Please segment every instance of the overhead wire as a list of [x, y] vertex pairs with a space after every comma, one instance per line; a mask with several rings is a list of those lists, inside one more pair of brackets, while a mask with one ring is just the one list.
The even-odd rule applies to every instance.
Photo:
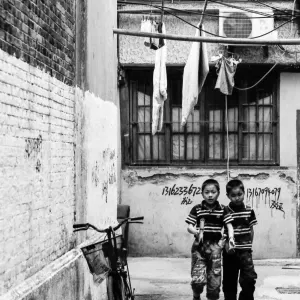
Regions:
[[258, 36], [252, 37], [249, 39], [254, 39], [262, 37], [271, 33], [277, 30], [287, 24], [292, 22], [295, 18], [293, 18], [289, 20], [276, 27], [272, 30], [268, 32]]
[[[285, 22], [272, 30], [263, 34], [259, 36], [251, 37], [251, 39], [255, 39], [269, 34], [272, 32], [277, 30], [281, 27], [288, 23], [292, 22], [292, 20], [289, 20]], [[174, 14], [166, 10], [164, 10], [164, 12], [173, 16], [177, 18], [187, 24], [197, 29], [199, 28], [197, 26]], [[216, 37], [225, 38], [224, 36], [221, 36], [217, 34], [215, 34], [206, 30], [201, 29], [203, 30], [202, 31], [206, 33]], [[146, 5], [151, 6], [160, 10], [164, 9], [162, 7], [157, 5], [153, 5], [151, 0], [151, 4], [143, 4]], [[218, 1], [208, 0], [211, 2], [215, 2], [219, 3]], [[128, 4], [129, 2], [125, 2], [124, 3]], [[229, 5], [230, 7], [233, 5]], [[131, 3], [133, 3], [134, 2], [130, 2]], [[240, 8], [240, 9], [244, 10], [241, 8]], [[122, 1], [117, 1], [120, 2]], [[293, 17], [296, 18], [298, 17]], [[222, 3], [221, 1], [220, 3]], [[165, 7], [166, 9], [166, 6]]]
[[[249, 17], [251, 16], [245, 17], [239, 17], [241, 18], [232, 17], [232, 18], [238, 19], [243, 19], [270, 18], [274, 18], [274, 15], [270, 14], [263, 13], [259, 11], [247, 9], [247, 8], [240, 7], [221, 2], [210, 0], [210, 2], [214, 2], [228, 7], [237, 9], [257, 14], [257, 15], [261, 15], [261, 17], [256, 16], [254, 17]], [[157, 8], [160, 9], [160, 5], [154, 5], [146, 3], [142, 3], [131, 1], [126, 1], [119, 0], [118, 3], [134, 5], [141, 6], [152, 6]], [[195, 12], [187, 10], [184, 10], [167, 6], [164, 7], [167, 9], [177, 11], [183, 13], [187, 13], [197, 15], [201, 15], [204, 13], [200, 12]], [[206, 13], [203, 14], [205, 15], [217, 18], [225, 18], [224, 16], [217, 15], [215, 14]], [[290, 14], [286, 13], [283, 15], [288, 16], [293, 16]], [[300, 13], [297, 17], [297, 18], [300, 17]], [[226, 18], [231, 18], [231, 17], [229, 17], [225, 16], [227, 17]]]
[[293, 15], [287, 12], [272, 5], [267, 4], [262, 2], [258, 0], [254, 0], [253, 2], [259, 3], [261, 5], [272, 9], [280, 12], [288, 16], [292, 16]]
[[263, 75], [256, 83], [249, 87], [243, 88], [241, 88], [234, 86], [235, 89], [243, 91], [252, 89], [253, 88], [257, 86], [271, 71], [275, 68], [278, 63], [277, 61], [270, 69], [270, 70], [266, 72], [267, 73]]

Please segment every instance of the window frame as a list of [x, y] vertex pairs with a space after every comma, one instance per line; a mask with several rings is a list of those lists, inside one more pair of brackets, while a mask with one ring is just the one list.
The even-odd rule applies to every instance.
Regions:
[[[198, 166], [205, 167], [226, 167], [227, 159], [215, 160], [209, 160], [208, 152], [209, 148], [208, 138], [209, 124], [204, 122], [200, 122], [200, 130], [203, 134], [199, 133], [200, 139], [200, 160], [172, 160], [172, 116], [172, 106], [169, 98], [165, 101], [164, 110], [164, 124], [165, 132], [156, 134], [165, 134], [165, 161], [148, 160], [140, 161], [138, 159], [138, 130], [138, 120], [137, 113], [138, 105], [135, 101], [136, 97], [132, 97], [132, 81], [138, 74], [153, 73], [153, 67], [148, 67], [140, 68], [127, 68], [127, 72], [129, 113], [128, 117], [129, 125], [129, 144], [125, 151], [129, 151], [127, 165], [140, 166], [187, 166], [194, 167]], [[279, 166], [279, 97], [279, 77], [276, 73], [272, 91], [273, 104], [272, 115], [272, 141], [273, 145], [272, 152], [272, 160], [268, 161], [264, 160], [246, 160], [242, 159], [243, 152], [242, 145], [243, 127], [245, 120], [242, 120], [243, 112], [243, 105], [247, 98], [247, 91], [238, 91], [239, 95], [239, 99], [244, 99], [243, 104], [238, 105], [238, 128], [237, 132], [238, 136], [238, 156], [237, 160], [230, 159], [230, 165], [236, 167], [256, 166], [260, 167]], [[208, 120], [208, 101], [205, 101], [206, 93], [200, 93], [200, 120]], [[168, 83], [170, 78], [174, 77], [177, 72], [182, 73], [184, 67], [167, 67], [168, 77]], [[152, 98], [151, 96], [150, 107], [150, 117], [152, 120]], [[150, 139], [152, 144], [151, 123], [150, 124]], [[216, 72], [213, 68], [210, 73]], [[152, 84], [150, 94], [152, 96]], [[255, 147], [257, 152], [258, 147]], [[151, 152], [151, 158], [153, 155]], [[186, 126], [185, 131], [186, 134]]]

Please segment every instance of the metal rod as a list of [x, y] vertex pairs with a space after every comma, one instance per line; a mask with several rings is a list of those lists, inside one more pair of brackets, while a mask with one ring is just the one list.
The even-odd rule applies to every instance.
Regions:
[[[200, 14], [204, 11], [201, 9], [192, 9], [194, 8], [186, 9], [183, 8], [179, 11], [173, 10], [169, 8], [164, 8], [165, 12], [169, 12], [169, 11], [177, 15], [185, 15], [196, 14], [196, 13]], [[150, 13], [151, 11], [151, 9], [120, 9], [116, 12], [119, 14], [143, 14]], [[152, 11], [153, 14], [161, 14], [161, 9], [153, 8]], [[211, 13], [215, 13], [217, 16], [218, 10], [218, 9], [209, 9], [210, 14]]]
[[227, 181], [228, 183], [230, 179], [230, 175], [229, 164], [230, 160], [229, 155], [230, 157], [229, 142], [229, 129], [228, 112], [228, 102], [227, 95], [225, 95], [225, 115], [226, 129], [227, 145]]
[[271, 39], [261, 40], [257, 39], [239, 38], [227, 38], [205, 37], [199, 37], [183, 35], [164, 34], [134, 31], [132, 31], [125, 29], [113, 28], [113, 33], [116, 34], [127, 35], [131, 36], [144, 37], [160, 38], [169, 40], [184, 41], [192, 42], [196, 41], [197, 42], [218, 43], [222, 44], [249, 45], [300, 45], [300, 38], [294, 39]]
[[161, 23], [163, 23], [164, 9], [164, 0], [162, 0], [162, 4], [161, 17]]
[[204, 15], [207, 7], [208, 1], [209, 0], [205, 0], [203, 11], [202, 16], [201, 14], [201, 18], [199, 24], [199, 28], [201, 31], [203, 22], [204, 18]]

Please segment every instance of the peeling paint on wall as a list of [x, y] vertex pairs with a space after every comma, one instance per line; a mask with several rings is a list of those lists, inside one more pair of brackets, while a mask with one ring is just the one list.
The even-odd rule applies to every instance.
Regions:
[[[220, 176], [224, 176], [228, 173], [226, 171], [220, 172], [215, 171], [211, 174], [207, 174], [187, 173], [181, 173], [179, 170], [178, 173], [172, 173], [167, 171], [166, 173], [160, 173], [152, 174], [147, 176], [143, 176], [137, 175], [136, 171], [128, 171], [128, 175], [124, 176], [124, 180], [131, 186], [135, 184], [141, 184], [149, 182], [150, 183], [163, 183], [171, 181], [181, 178], [188, 180], [194, 180], [206, 176], [210, 178], [216, 178]], [[255, 174], [251, 174], [241, 173], [237, 174], [234, 172], [231, 177], [233, 179], [248, 180], [252, 178], [259, 180], [267, 180], [270, 176], [267, 172], [263, 172]], [[292, 180], [292, 178], [288, 178], [284, 177], [285, 179]]]
[[100, 226], [102, 226], [107, 218], [116, 218], [117, 194], [117, 154], [117, 134], [118, 130], [116, 121], [118, 114], [116, 105], [111, 102], [105, 101], [89, 92], [84, 92], [83, 110], [85, 117], [84, 137], [85, 135], [84, 145], [86, 153], [87, 169], [87, 180], [86, 184], [87, 192], [87, 220], [91, 223]]

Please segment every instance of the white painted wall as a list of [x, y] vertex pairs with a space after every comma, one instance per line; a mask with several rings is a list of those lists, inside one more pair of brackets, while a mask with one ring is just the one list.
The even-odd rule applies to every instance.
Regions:
[[280, 102], [279, 106], [280, 126], [280, 166], [296, 167], [297, 165], [296, 133], [296, 110], [300, 108], [300, 73], [281, 73], [280, 78]]
[[84, 129], [85, 133], [85, 146], [87, 165], [87, 208], [86, 206], [87, 213], [86, 220], [90, 223], [95, 224], [102, 227], [116, 221], [117, 211], [117, 198], [118, 194], [117, 177], [117, 146], [118, 142], [117, 137], [118, 136], [117, 119], [118, 114], [117, 107], [113, 102], [105, 101], [89, 92], [85, 92], [83, 105], [83, 109], [85, 117], [85, 125]]

